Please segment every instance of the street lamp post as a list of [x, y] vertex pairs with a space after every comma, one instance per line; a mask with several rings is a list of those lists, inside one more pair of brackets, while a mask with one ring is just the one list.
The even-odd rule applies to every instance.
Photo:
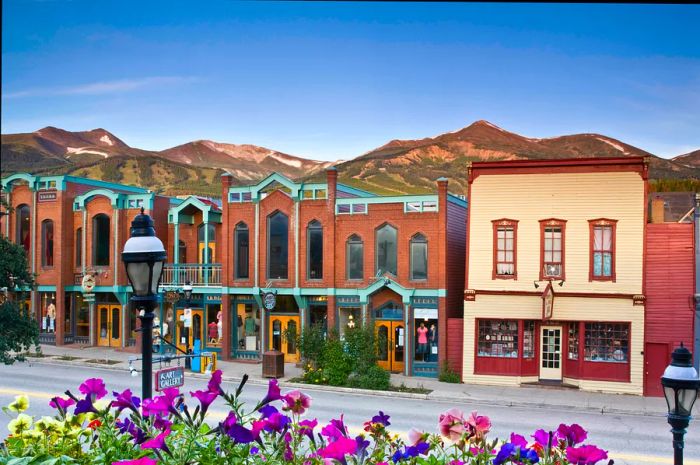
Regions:
[[668, 423], [672, 426], [674, 454], [674, 465], [683, 465], [684, 435], [691, 419], [692, 407], [697, 398], [700, 387], [700, 380], [697, 372], [692, 364], [692, 353], [681, 343], [680, 347], [676, 348], [672, 354], [671, 364], [665, 370], [661, 380], [668, 408]]
[[132, 300], [139, 311], [138, 315], [141, 321], [142, 343], [142, 399], [152, 398], [152, 333], [154, 316], [153, 312], [164, 263], [167, 256], [162, 242], [156, 237], [152, 219], [144, 213], [143, 207], [141, 213], [134, 218], [131, 226], [130, 237], [125, 244], [122, 254], [122, 259], [125, 264], [127, 274], [133, 290]]
[[[183, 286], [183, 291], [185, 299], [185, 304], [186, 308], [190, 308], [190, 302], [192, 294], [193, 288], [189, 280]], [[185, 352], [188, 356], [190, 352], [189, 341], [190, 331], [190, 327], [186, 325], [184, 329], [185, 329]], [[185, 367], [191, 370], [191, 361], [189, 357], [185, 357]], [[189, 325], [193, 324], [190, 320]]]

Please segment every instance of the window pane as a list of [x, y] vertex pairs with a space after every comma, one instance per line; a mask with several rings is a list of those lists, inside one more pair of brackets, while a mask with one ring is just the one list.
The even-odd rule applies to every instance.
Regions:
[[533, 358], [535, 353], [535, 321], [524, 321], [523, 340], [523, 358]]
[[239, 279], [247, 279], [249, 276], [249, 232], [247, 226], [243, 225], [237, 225], [235, 233], [236, 249], [236, 272], [235, 277]]
[[366, 213], [366, 204], [353, 204], [352, 207], [352, 213]]
[[22, 205], [17, 208], [16, 220], [17, 224], [16, 233], [16, 243], [23, 246], [28, 255], [30, 247], [30, 208], [26, 205]]
[[485, 357], [514, 358], [518, 358], [518, 322], [515, 320], [479, 320], [478, 329], [478, 339], [477, 346], [478, 356]]
[[599, 362], [627, 362], [629, 353], [629, 324], [607, 323], [585, 323], [585, 360]]
[[422, 242], [412, 241], [411, 246], [411, 278], [416, 280], [423, 279], [427, 279], [427, 242]]
[[578, 348], [579, 344], [578, 329], [578, 323], [574, 322], [569, 323], [568, 334], [568, 359], [573, 360], [578, 360]]
[[76, 231], [75, 248], [76, 263], [76, 267], [82, 266], [82, 228], [78, 228]]
[[593, 258], [593, 272], [594, 276], [602, 276], [602, 254], [597, 252], [595, 252]]
[[108, 266], [110, 263], [110, 220], [108, 216], [104, 214], [98, 214], [93, 219], [93, 264], [97, 266]]
[[363, 243], [360, 241], [351, 239], [348, 243], [347, 251], [348, 267], [348, 279], [363, 279]]
[[280, 212], [278, 212], [269, 217], [268, 222], [268, 278], [273, 279], [287, 279], [288, 275], [288, 217]]
[[316, 221], [315, 224], [310, 225], [307, 230], [308, 238], [308, 279], [322, 279], [323, 271], [323, 231], [320, 225]]
[[397, 230], [389, 225], [385, 225], [376, 232], [376, 243], [377, 267], [377, 271], [388, 272], [397, 275]]
[[42, 228], [41, 232], [42, 236], [42, 266], [46, 266], [48, 267], [53, 266], [54, 262], [53, 263], [54, 252], [53, 254], [54, 246], [54, 240], [53, 221], [49, 220], [42, 221]]

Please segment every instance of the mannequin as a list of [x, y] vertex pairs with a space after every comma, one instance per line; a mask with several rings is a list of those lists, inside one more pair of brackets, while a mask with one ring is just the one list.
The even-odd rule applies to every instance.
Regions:
[[425, 361], [429, 351], [428, 340], [428, 335], [427, 337], [428, 330], [425, 326], [424, 322], [421, 322], [419, 327], [416, 330], [418, 336], [418, 340], [417, 353], [422, 355], [422, 360]]
[[55, 332], [55, 327], [56, 309], [53, 299], [47, 307], [47, 322], [46, 327], [47, 331], [52, 333]]
[[438, 341], [437, 328], [434, 323], [430, 325], [428, 336], [430, 348], [429, 359], [434, 362], [437, 358], [437, 352], [436, 347], [437, 349]]

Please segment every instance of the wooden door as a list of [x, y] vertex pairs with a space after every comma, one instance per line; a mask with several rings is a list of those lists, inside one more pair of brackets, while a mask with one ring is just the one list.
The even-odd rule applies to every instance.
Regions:
[[121, 306], [117, 305], [102, 304], [98, 304], [97, 309], [98, 345], [98, 346], [117, 347], [121, 347]]
[[203, 309], [192, 309], [191, 314], [192, 321], [190, 328], [185, 328], [184, 315], [184, 309], [176, 309], [176, 340], [175, 342], [178, 348], [184, 352], [189, 348], [191, 351], [193, 348], [195, 338], [200, 340], [200, 350], [204, 342]]
[[405, 340], [406, 340], [403, 321], [380, 321], [375, 321], [375, 331], [378, 349], [377, 356], [377, 365], [391, 372], [402, 372], [404, 368], [405, 358]]
[[540, 379], [553, 380], [562, 380], [562, 327], [544, 326], [541, 328], [540, 349]]
[[296, 346], [296, 337], [299, 333], [300, 329], [300, 320], [299, 316], [289, 315], [276, 315], [270, 317], [269, 332], [270, 336], [270, 346], [272, 350], [282, 351], [286, 363], [295, 363], [299, 361], [299, 353]]
[[664, 343], [646, 343], [644, 353], [644, 362], [645, 366], [644, 373], [644, 396], [663, 396], [663, 391], [660, 380], [663, 373], [670, 361], [669, 345]]
[[117, 305], [110, 305], [110, 336], [109, 345], [112, 347], [117, 347], [121, 346], [121, 333], [122, 325], [121, 310], [121, 306]]

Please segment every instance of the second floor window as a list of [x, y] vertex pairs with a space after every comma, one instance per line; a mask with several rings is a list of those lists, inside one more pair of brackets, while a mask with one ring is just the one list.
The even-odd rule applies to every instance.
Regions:
[[187, 263], [187, 248], [186, 244], [183, 240], [179, 240], [178, 243], [178, 263]]
[[564, 278], [564, 266], [565, 226], [566, 222], [563, 220], [550, 219], [540, 221], [541, 233], [541, 242], [540, 279], [543, 280], [550, 278]]
[[590, 221], [591, 237], [590, 280], [615, 280], [615, 240], [616, 220], [599, 219]]
[[397, 274], [397, 229], [387, 223], [376, 230], [376, 269], [377, 273], [383, 273], [388, 272], [396, 276]]
[[110, 218], [105, 214], [99, 214], [94, 216], [92, 221], [93, 263], [94, 266], [109, 266], [110, 262]]
[[209, 264], [214, 263], [216, 255], [216, 228], [214, 224], [208, 223], [203, 223], [198, 226], [198, 247], [199, 263], [204, 264]]
[[508, 279], [515, 279], [517, 275], [517, 230], [518, 220], [502, 219], [493, 221], [493, 225], [494, 237], [493, 241], [494, 245], [494, 259], [493, 278]]
[[20, 205], [16, 210], [16, 243], [22, 246], [27, 254], [29, 256], [30, 242], [30, 232], [31, 228], [30, 219], [30, 209], [28, 205]]
[[410, 279], [415, 280], [423, 280], [427, 279], [428, 256], [428, 250], [426, 237], [422, 234], [418, 233], [411, 238], [410, 245], [410, 252], [411, 270]]
[[240, 223], [236, 225], [235, 232], [235, 279], [245, 279], [249, 278], [249, 229], [245, 223]]
[[286, 215], [278, 211], [268, 217], [267, 277], [269, 279], [288, 279], [288, 236], [289, 220]]
[[308, 263], [307, 268], [307, 279], [322, 279], [323, 275], [323, 230], [321, 224], [317, 221], [313, 220], [307, 227], [307, 259]]
[[75, 267], [82, 267], [82, 228], [77, 228], [76, 232], [75, 245]]
[[347, 273], [347, 279], [352, 280], [356, 279], [359, 280], [363, 279], [363, 243], [360, 237], [356, 235], [351, 235], [347, 242], [346, 251]]
[[41, 264], [45, 267], [52, 267], [54, 264], [54, 224], [52, 220], [44, 220], [41, 225], [42, 245], [42, 257]]

